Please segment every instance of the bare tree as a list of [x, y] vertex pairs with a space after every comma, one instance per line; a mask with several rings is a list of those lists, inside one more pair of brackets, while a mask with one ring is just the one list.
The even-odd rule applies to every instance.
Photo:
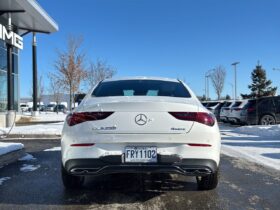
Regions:
[[68, 40], [67, 46], [67, 50], [65, 51], [58, 51], [58, 57], [56, 61], [55, 62], [55, 67], [57, 71], [55, 74], [56, 78], [57, 77], [60, 84], [64, 89], [64, 90], [69, 92], [70, 100], [70, 110], [72, 110], [72, 106], [73, 96], [74, 96], [76, 91], [78, 91], [81, 83], [85, 78], [86, 76], [86, 71], [84, 66], [85, 58], [85, 54], [81, 52], [80, 48], [83, 40], [81, 38], [73, 37], [69, 37]]
[[224, 87], [224, 83], [226, 74], [226, 71], [224, 67], [220, 65], [221, 66], [216, 67], [212, 72], [210, 76], [212, 81], [212, 83], [218, 98], [218, 101], [221, 97], [221, 94]]
[[[60, 100], [62, 96], [62, 88], [61, 84], [59, 80], [56, 76], [55, 74], [50, 73], [48, 74], [49, 82], [49, 91], [53, 97], [53, 100], [57, 103], [55, 104], [59, 104], [60, 102]], [[57, 108], [57, 112], [58, 114], [58, 110]]]
[[87, 80], [90, 87], [92, 87], [99, 82], [103, 80], [108, 78], [112, 78], [116, 73], [117, 72], [112, 66], [108, 65], [106, 61], [97, 59], [96, 63], [94, 63], [92, 62], [88, 71]]

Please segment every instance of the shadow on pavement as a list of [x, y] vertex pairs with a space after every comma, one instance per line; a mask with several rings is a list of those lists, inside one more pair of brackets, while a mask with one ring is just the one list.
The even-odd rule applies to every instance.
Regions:
[[93, 203], [102, 204], [110, 204], [117, 203], [122, 204], [140, 202], [144, 202], [170, 191], [196, 191], [197, 187], [195, 182], [190, 182], [183, 180], [179, 180], [180, 176], [178, 176], [174, 179], [174, 175], [164, 174], [150, 174], [152, 175], [144, 174], [113, 174], [111, 175], [107, 175], [96, 177], [87, 177], [83, 188], [78, 190], [64, 190], [64, 196], [66, 203], [64, 204], [89, 204]]

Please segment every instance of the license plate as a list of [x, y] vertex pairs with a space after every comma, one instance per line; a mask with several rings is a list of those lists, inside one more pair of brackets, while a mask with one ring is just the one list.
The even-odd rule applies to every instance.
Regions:
[[155, 147], [142, 147], [136, 146], [138, 147], [126, 147], [125, 150], [125, 162], [136, 163], [136, 162], [141, 163], [153, 163], [157, 162], [157, 148]]

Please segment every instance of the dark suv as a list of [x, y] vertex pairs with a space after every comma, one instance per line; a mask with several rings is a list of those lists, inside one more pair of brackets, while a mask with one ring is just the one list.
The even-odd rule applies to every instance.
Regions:
[[67, 111], [67, 107], [66, 109], [65, 105], [61, 104], [57, 105], [56, 104], [53, 111], [56, 112], [66, 112]]
[[265, 97], [257, 99], [253, 99], [249, 100], [247, 104], [244, 107], [241, 112], [241, 123], [250, 125], [254, 124], [267, 125], [271, 125], [280, 123], [280, 96], [275, 96], [277, 97]]

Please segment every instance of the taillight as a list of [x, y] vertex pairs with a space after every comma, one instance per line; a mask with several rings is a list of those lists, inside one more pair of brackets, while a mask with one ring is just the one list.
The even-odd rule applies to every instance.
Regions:
[[76, 113], [69, 114], [66, 119], [67, 124], [70, 126], [74, 126], [74, 125], [89, 121], [103, 120], [104, 119], [111, 115], [113, 112], [80, 112], [74, 112]]
[[211, 147], [211, 145], [209, 144], [201, 144], [192, 143], [188, 144], [189, 146], [200, 147]]
[[71, 144], [72, 147], [88, 147], [96, 145], [93, 143], [83, 143], [81, 144]]
[[250, 106], [247, 110], [247, 112], [254, 112], [255, 110], [255, 108], [251, 107]]
[[170, 114], [177, 119], [182, 120], [189, 121], [193, 121], [201, 123], [209, 126], [213, 126], [215, 123], [215, 118], [212, 113], [198, 112], [169, 112], [169, 114]]

